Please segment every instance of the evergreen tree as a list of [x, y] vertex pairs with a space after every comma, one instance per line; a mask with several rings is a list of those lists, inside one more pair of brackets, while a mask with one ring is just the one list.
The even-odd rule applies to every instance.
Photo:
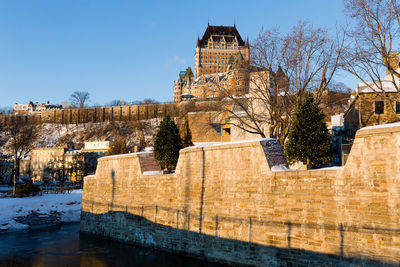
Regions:
[[190, 131], [188, 118], [187, 113], [184, 117], [184, 120], [182, 126], [180, 135], [182, 142], [183, 147], [186, 147], [193, 146], [192, 137], [191, 131]]
[[179, 156], [179, 150], [183, 148], [182, 143], [180, 137], [179, 131], [176, 125], [169, 116], [165, 116], [160, 124], [159, 129], [156, 135], [154, 143], [154, 154], [155, 158], [159, 163], [161, 167], [169, 171], [175, 167], [177, 163]]
[[287, 158], [290, 163], [297, 161], [300, 161], [312, 167], [317, 167], [331, 162], [333, 156], [331, 150], [331, 141], [326, 124], [324, 121], [324, 115], [314, 101], [313, 96], [308, 96], [297, 106], [288, 137], [288, 140], [285, 146], [285, 153]]

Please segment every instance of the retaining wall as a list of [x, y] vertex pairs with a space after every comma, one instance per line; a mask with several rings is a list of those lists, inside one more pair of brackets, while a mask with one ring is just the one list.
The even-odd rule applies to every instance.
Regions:
[[[86, 108], [63, 109], [57, 110], [49, 110], [43, 111], [39, 114], [25, 115], [18, 115], [28, 120], [37, 123], [53, 123], [72, 124], [109, 121], [129, 121], [146, 120], [154, 118], [159, 118], [169, 114], [172, 117], [177, 117], [181, 113], [186, 113], [192, 111], [215, 110], [215, 106], [212, 101], [207, 102], [191, 102], [178, 104], [174, 103], [160, 104], [134, 105], [108, 107]], [[5, 125], [12, 119], [13, 115], [8, 115], [0, 114], [0, 125]]]
[[262, 266], [276, 266], [284, 264], [345, 265], [357, 264], [370, 265], [398, 265], [400, 260], [400, 147], [400, 123], [391, 127], [359, 130], [346, 165], [338, 168], [302, 171], [271, 171], [271, 167], [282, 162], [282, 152], [274, 140], [251, 141], [185, 149], [181, 151], [176, 173], [165, 175], [143, 175], [144, 162], [154, 161], [152, 154], [140, 153], [100, 158], [95, 177], [86, 177], [83, 195], [81, 228], [82, 232], [176, 252], [227, 263], [244, 264]]

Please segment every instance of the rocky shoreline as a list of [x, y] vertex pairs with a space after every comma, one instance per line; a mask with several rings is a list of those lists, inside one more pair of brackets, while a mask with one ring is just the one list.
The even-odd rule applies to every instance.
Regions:
[[67, 194], [51, 194], [39, 196], [23, 198], [0, 198], [0, 234], [1, 234], [23, 230], [23, 231], [60, 225], [65, 223], [80, 222], [81, 202], [82, 197], [81, 190], [76, 190], [75, 193]]
[[62, 222], [60, 218], [61, 214], [59, 213], [61, 212], [53, 211], [49, 214], [41, 213], [34, 211], [32, 211], [32, 212], [25, 216], [19, 216], [14, 218], [14, 219], [17, 223], [24, 224], [29, 226], [28, 230], [30, 229], [46, 227], [47, 226], [53, 226], [61, 224]]

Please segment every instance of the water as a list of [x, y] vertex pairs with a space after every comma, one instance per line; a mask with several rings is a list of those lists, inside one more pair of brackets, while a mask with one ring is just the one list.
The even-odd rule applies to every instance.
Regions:
[[61, 226], [27, 232], [21, 232], [5, 234], [0, 235], [0, 266], [91, 266], [95, 267], [110, 266], [189, 266], [195, 267], [206, 266], [215, 267], [220, 265], [160, 251], [128, 245], [117, 242], [95, 238], [87, 235], [83, 235], [79, 233], [79, 224], [70, 224]]

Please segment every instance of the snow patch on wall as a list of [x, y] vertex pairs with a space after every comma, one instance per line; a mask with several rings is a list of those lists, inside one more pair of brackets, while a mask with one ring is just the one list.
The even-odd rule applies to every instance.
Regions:
[[359, 130], [362, 130], [379, 129], [384, 128], [396, 127], [400, 126], [400, 123], [398, 122], [396, 123], [390, 123], [379, 125], [364, 127]]

